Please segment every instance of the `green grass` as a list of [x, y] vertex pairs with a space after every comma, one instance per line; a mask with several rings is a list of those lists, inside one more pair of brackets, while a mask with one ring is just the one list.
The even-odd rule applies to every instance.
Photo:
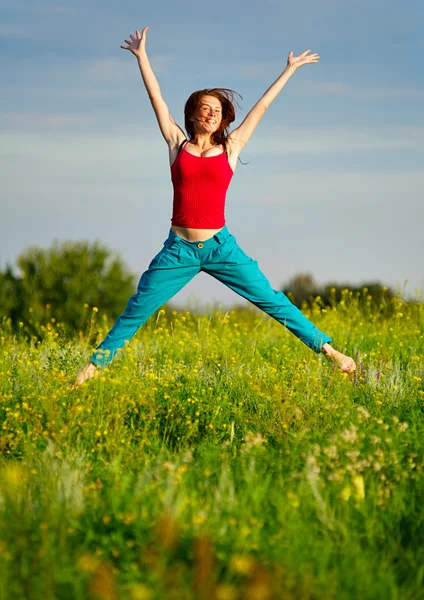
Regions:
[[90, 355], [93, 330], [100, 341], [108, 326], [94, 310], [91, 332], [73, 340], [65, 339], [57, 322], [42, 328], [43, 341], [27, 338], [23, 323], [20, 336], [12, 333], [6, 321], [0, 329], [0, 599], [150, 600], [163, 599], [269, 600], [274, 599], [424, 599], [423, 424], [424, 390], [424, 306], [405, 304], [399, 299], [391, 317], [371, 310], [365, 299], [347, 294], [339, 306], [322, 310], [317, 302], [307, 314], [323, 330], [333, 336], [335, 348], [353, 355], [359, 366], [355, 378], [342, 374], [271, 319], [252, 309], [200, 315], [159, 311], [101, 375], [74, 391], [69, 384]]

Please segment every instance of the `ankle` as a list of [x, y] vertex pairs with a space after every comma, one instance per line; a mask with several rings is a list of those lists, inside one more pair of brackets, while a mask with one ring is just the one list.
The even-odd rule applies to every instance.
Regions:
[[333, 356], [335, 351], [329, 343], [325, 343], [322, 347], [321, 350], [323, 354], [330, 357]]

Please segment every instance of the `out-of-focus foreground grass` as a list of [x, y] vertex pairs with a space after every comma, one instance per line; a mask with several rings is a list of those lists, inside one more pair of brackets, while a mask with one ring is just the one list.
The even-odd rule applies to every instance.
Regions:
[[[163, 599], [225, 600], [422, 598], [424, 594], [424, 523], [423, 436], [424, 376], [424, 306], [398, 301], [390, 316], [368, 309], [366, 299], [347, 294], [341, 304], [323, 309], [316, 303], [307, 315], [323, 330], [333, 336], [335, 348], [353, 355], [359, 367], [354, 377], [341, 374], [321, 355], [317, 356], [275, 321], [251, 309], [206, 315], [157, 313], [99, 376], [73, 391], [69, 383], [88, 359], [90, 334], [75, 340], [65, 339], [57, 322], [44, 328], [42, 341], [22, 335], [13, 334], [5, 321], [0, 330], [0, 599], [148, 600]], [[109, 326], [94, 309], [92, 326], [100, 341]]]

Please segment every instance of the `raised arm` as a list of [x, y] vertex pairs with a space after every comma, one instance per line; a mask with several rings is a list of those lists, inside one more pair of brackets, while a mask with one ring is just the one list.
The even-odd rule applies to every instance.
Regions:
[[232, 131], [229, 136], [233, 153], [239, 153], [247, 143], [267, 109], [281, 91], [295, 71], [302, 65], [313, 63], [317, 63], [319, 59], [319, 54], [307, 55], [312, 51], [308, 50], [295, 58], [291, 50], [288, 56], [286, 68], [276, 81], [272, 84], [250, 111], [239, 127]]
[[131, 52], [136, 56], [141, 75], [158, 122], [161, 132], [169, 147], [174, 148], [186, 137], [183, 131], [175, 122], [171, 115], [167, 105], [163, 99], [158, 81], [151, 67], [146, 51], [146, 33], [148, 29], [146, 26], [141, 33], [136, 29], [136, 36], [130, 35], [131, 40], [124, 40], [129, 45], [120, 47]]

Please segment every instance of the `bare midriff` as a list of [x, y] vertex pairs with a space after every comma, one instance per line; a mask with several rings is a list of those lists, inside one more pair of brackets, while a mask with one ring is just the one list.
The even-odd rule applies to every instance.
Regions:
[[174, 233], [180, 237], [190, 242], [200, 241], [204, 241], [211, 238], [223, 228], [215, 229], [208, 229], [186, 228], [172, 225], [171, 228]]

